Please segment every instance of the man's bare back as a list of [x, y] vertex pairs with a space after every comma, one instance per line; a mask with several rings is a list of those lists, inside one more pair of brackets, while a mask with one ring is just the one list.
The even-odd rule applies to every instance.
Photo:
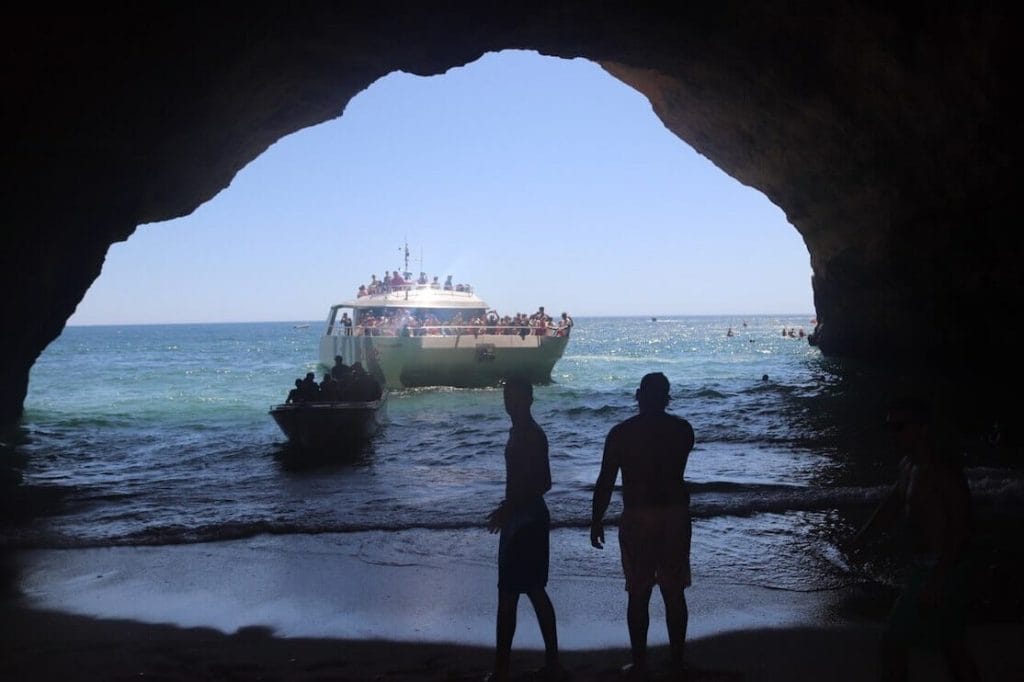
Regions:
[[908, 457], [901, 464], [900, 489], [905, 517], [909, 525], [912, 550], [915, 554], [933, 557], [937, 559], [945, 553], [957, 553], [969, 534], [970, 507], [968, 493], [961, 474], [951, 465], [938, 461], [916, 462]]

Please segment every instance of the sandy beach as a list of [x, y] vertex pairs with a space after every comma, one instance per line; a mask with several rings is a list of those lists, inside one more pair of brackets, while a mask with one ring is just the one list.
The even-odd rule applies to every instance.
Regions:
[[[394, 679], [481, 680], [492, 662], [495, 568], [480, 561], [448, 565], [442, 557], [402, 556], [370, 534], [317, 536], [264, 536], [243, 540], [192, 545], [20, 551], [5, 557], [5, 595], [0, 615], [4, 636], [0, 678], [14, 680], [361, 680]], [[695, 680], [869, 680], [877, 678], [876, 644], [884, 611], [884, 597], [847, 589], [804, 593], [738, 585], [701, 584], [698, 580], [688, 593], [691, 617], [689, 656]], [[549, 590], [557, 611], [563, 658], [574, 680], [617, 679], [629, 657], [624, 616], [625, 595], [618, 577], [552, 575]], [[978, 623], [972, 630], [972, 643], [986, 680], [1024, 679], [1024, 655], [1019, 646], [1024, 628], [1019, 624]], [[542, 665], [541, 639], [527, 601], [522, 600], [512, 666], [521, 680]], [[922, 651], [913, 658], [913, 680], [944, 680], [937, 656]], [[658, 597], [652, 601], [652, 663], [668, 661]]]

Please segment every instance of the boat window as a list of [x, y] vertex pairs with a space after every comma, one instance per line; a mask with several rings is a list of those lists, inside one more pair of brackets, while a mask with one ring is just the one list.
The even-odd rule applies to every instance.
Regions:
[[333, 331], [338, 308], [332, 306], [329, 311], [328, 317], [326, 321], [326, 330], [325, 334], [329, 336], [331, 335]]

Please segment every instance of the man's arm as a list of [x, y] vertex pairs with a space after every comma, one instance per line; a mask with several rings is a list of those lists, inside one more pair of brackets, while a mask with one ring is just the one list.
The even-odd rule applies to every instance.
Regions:
[[619, 458], [613, 442], [612, 432], [606, 437], [600, 472], [594, 490], [592, 508], [591, 541], [592, 546], [599, 549], [603, 548], [604, 540], [603, 517], [609, 505], [619, 467]]
[[854, 550], [861, 547], [869, 535], [873, 534], [879, 528], [889, 528], [895, 523], [901, 513], [902, 493], [902, 485], [897, 482], [889, 491], [860, 530], [851, 540], [851, 545]]

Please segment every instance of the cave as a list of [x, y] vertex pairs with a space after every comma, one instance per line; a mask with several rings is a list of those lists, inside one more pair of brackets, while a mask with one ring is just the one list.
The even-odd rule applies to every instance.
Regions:
[[811, 338], [825, 355], [879, 364], [908, 363], [968, 377], [973, 388], [993, 392], [1018, 374], [1004, 359], [1015, 339], [1006, 329], [1016, 315], [1022, 291], [1021, 232], [1008, 228], [1010, 48], [1013, 21], [1000, 5], [927, 12], [855, 5], [723, 4], [671, 9], [627, 3], [446, 3], [442, 5], [384, 2], [365, 7], [334, 3], [190, 6], [170, 4], [73, 15], [24, 14], [9, 22], [4, 48], [7, 144], [4, 245], [0, 273], [8, 305], [0, 348], [0, 425], [18, 422], [32, 365], [63, 327], [101, 270], [109, 246], [130, 236], [139, 225], [185, 216], [229, 185], [235, 174], [277, 140], [297, 130], [339, 117], [350, 99], [391, 71], [433, 76], [502, 49], [524, 49], [555, 57], [588, 59], [645, 96], [665, 126], [734, 179], [761, 192], [782, 209], [809, 249], [817, 326]]

